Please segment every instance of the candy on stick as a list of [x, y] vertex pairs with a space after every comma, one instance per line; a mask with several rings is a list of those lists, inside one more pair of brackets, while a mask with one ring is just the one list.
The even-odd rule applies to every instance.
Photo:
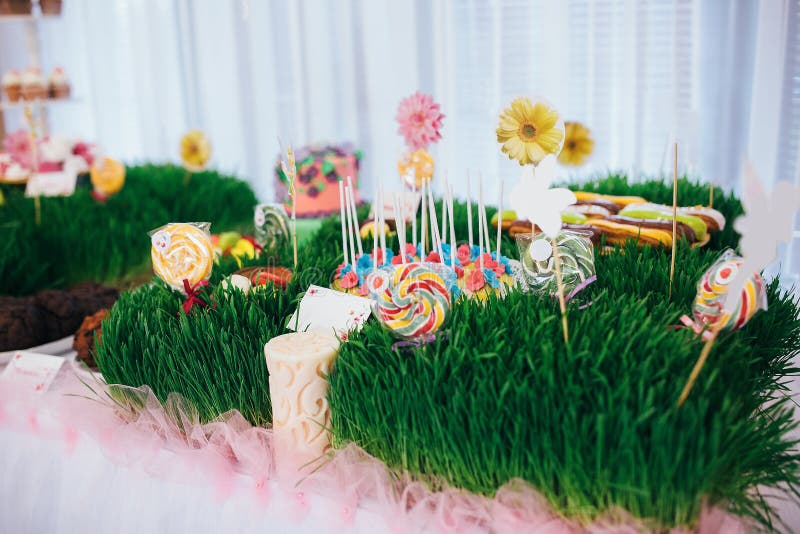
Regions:
[[[709, 354], [717, 335], [722, 331], [735, 330], [745, 325], [755, 314], [758, 310], [767, 308], [767, 300], [764, 281], [758, 272], [750, 272], [739, 295], [735, 297], [730, 294], [730, 285], [741, 269], [745, 269], [744, 260], [728, 248], [703, 275], [697, 285], [697, 294], [692, 308], [697, 330], [707, 326], [710, 334], [693, 368], [689, 378], [681, 393], [678, 402], [679, 407], [684, 404]], [[725, 310], [726, 299], [735, 298], [735, 307], [731, 310]]]
[[[522, 268], [520, 272], [522, 280], [518, 280], [522, 288], [528, 288], [536, 292], [552, 294], [557, 292], [556, 268], [551, 239], [541, 233], [535, 235], [525, 233], [515, 236], [520, 254]], [[557, 239], [562, 280], [565, 291], [569, 292], [595, 274], [594, 257], [594, 248], [588, 234], [576, 231], [562, 230]]]
[[289, 223], [284, 208], [278, 204], [259, 204], [255, 207], [254, 214], [255, 236], [256, 240], [261, 247], [266, 250], [275, 248], [282, 243], [288, 241], [290, 234]]
[[208, 279], [212, 270], [214, 258], [213, 248], [209, 231], [210, 223], [170, 223], [149, 233], [152, 242], [151, 253], [153, 267], [155, 274], [175, 290], [184, 291], [183, 281], [187, 280], [191, 286], [201, 281]]
[[373, 280], [370, 289], [375, 297], [374, 312], [383, 325], [397, 336], [404, 339], [417, 339], [431, 335], [440, 329], [449, 315], [451, 304], [451, 295], [442, 273], [443, 267], [425, 263], [412, 263], [394, 267], [389, 276]]
[[345, 207], [343, 185], [340, 180], [338, 183], [339, 190], [340, 206], [341, 227], [343, 258], [343, 264], [346, 265], [350, 263], [348, 255], [347, 238], [347, 231], [346, 226], [347, 224], [345, 216]]

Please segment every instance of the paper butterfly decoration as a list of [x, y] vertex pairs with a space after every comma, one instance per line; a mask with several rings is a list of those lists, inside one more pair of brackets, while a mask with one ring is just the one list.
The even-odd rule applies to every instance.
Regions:
[[556, 239], [562, 228], [561, 212], [568, 206], [576, 202], [575, 194], [570, 190], [563, 188], [550, 188], [556, 166], [556, 155], [550, 155], [543, 159], [538, 166], [528, 165], [523, 166], [522, 175], [519, 181], [511, 192], [511, 208], [521, 217], [529, 220], [540, 228], [550, 239]]
[[768, 194], [753, 167], [749, 162], [745, 162], [744, 170], [742, 178], [743, 190], [742, 202], [746, 213], [734, 221], [734, 229], [741, 234], [740, 250], [744, 260], [735, 278], [731, 281], [723, 309], [730, 314], [736, 307], [738, 298], [749, 277], [754, 273], [760, 272], [776, 258], [779, 243], [788, 243], [792, 237], [794, 215], [800, 207], [800, 189], [785, 181], [778, 182]]

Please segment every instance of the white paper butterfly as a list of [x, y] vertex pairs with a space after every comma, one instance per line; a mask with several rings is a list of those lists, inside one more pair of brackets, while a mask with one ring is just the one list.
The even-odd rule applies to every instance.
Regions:
[[523, 167], [522, 176], [511, 192], [511, 207], [519, 217], [526, 219], [538, 226], [551, 239], [556, 239], [562, 228], [561, 213], [566, 207], [576, 202], [575, 194], [570, 190], [563, 188], [556, 188], [550, 189], [556, 166], [556, 155], [550, 155], [541, 161], [538, 166], [527, 165]]
[[743, 189], [742, 202], [746, 213], [735, 220], [734, 227], [741, 235], [740, 250], [744, 260], [735, 278], [731, 281], [725, 303], [725, 312], [732, 312], [736, 307], [738, 299], [749, 277], [763, 270], [776, 258], [779, 244], [789, 242], [792, 238], [793, 224], [795, 213], [800, 207], [800, 190], [787, 181], [777, 182], [770, 193], [766, 191], [755, 170], [749, 162], [745, 162], [742, 179]]

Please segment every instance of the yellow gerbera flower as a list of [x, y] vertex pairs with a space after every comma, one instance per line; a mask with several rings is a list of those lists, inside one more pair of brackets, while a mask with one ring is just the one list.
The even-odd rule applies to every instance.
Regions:
[[593, 151], [594, 142], [591, 136], [591, 131], [582, 124], [578, 122], [565, 122], [565, 140], [563, 148], [558, 157], [559, 162], [565, 165], [579, 166], [584, 164]]
[[198, 171], [203, 169], [211, 157], [211, 145], [204, 133], [198, 130], [191, 130], [182, 137], [180, 147], [180, 155], [184, 165], [189, 171]]
[[564, 128], [557, 111], [543, 102], [537, 102], [533, 105], [527, 97], [519, 97], [512, 101], [509, 108], [505, 109], [499, 118], [499, 124], [496, 130], [498, 142], [503, 144], [502, 151], [507, 154], [509, 158], [517, 160], [521, 166], [531, 163], [537, 164], [548, 155], [556, 154], [560, 151], [564, 136]]

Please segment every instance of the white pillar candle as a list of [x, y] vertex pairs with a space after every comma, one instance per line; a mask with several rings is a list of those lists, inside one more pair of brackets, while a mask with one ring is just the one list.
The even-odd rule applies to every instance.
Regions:
[[335, 336], [312, 332], [294, 332], [272, 338], [263, 348], [269, 373], [269, 385], [273, 418], [273, 447], [278, 475], [292, 476], [309, 474], [318, 464], [314, 461], [323, 456], [331, 446], [329, 433], [330, 413], [327, 398], [328, 383], [326, 378], [338, 353], [339, 343]]

